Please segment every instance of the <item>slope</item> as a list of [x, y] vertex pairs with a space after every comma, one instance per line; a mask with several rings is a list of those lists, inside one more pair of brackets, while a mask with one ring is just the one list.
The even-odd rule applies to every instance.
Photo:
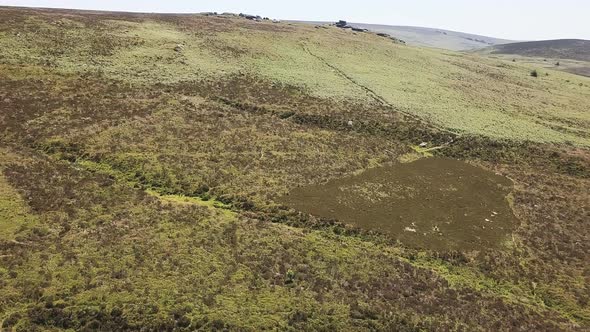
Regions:
[[[353, 27], [363, 29], [378, 33], [385, 33], [400, 39], [413, 46], [431, 47], [456, 51], [482, 49], [494, 45], [509, 43], [513, 43], [514, 41], [448, 30], [431, 28], [407, 26], [397, 26], [360, 23], [348, 23]], [[326, 25], [331, 22], [310, 21], [290, 21], [296, 23], [303, 23], [317, 25]]]
[[[0, 12], [0, 237], [0, 327], [9, 330], [93, 330], [126, 331], [149, 330], [357, 330], [585, 330], [590, 324], [588, 261], [590, 234], [587, 224], [590, 157], [588, 150], [588, 79], [554, 71], [533, 79], [530, 66], [471, 55], [401, 45], [376, 35], [303, 25], [252, 21], [232, 16], [136, 14], [2, 8]], [[497, 247], [471, 250], [429, 250], [398, 241], [397, 237], [304, 213], [278, 203], [278, 197], [300, 186], [319, 184], [380, 166], [430, 155], [458, 159], [515, 180], [508, 199], [518, 220], [511, 235]], [[426, 142], [439, 149], [424, 151], [414, 145]]]
[[511, 54], [531, 57], [557, 59], [569, 59], [583, 61], [590, 61], [590, 40], [570, 39], [560, 39], [558, 40], [550, 40], [510, 43], [501, 45], [497, 45], [482, 51], [494, 54]]
[[441, 29], [407, 26], [394, 26], [358, 23], [354, 23], [353, 26], [367, 29], [371, 31], [386, 33], [406, 41], [408, 44], [418, 46], [439, 48], [457, 51], [480, 49], [494, 45], [510, 43], [514, 41], [491, 37]]
[[[190, 19], [190, 16], [166, 17], [160, 22], [149, 17], [128, 21], [118, 20], [116, 16], [99, 21], [101, 34], [90, 34], [89, 30], [74, 31], [79, 22], [66, 19], [56, 22], [26, 22], [40, 25], [43, 29], [35, 35], [26, 31], [5, 31], [1, 40], [4, 62], [45, 64], [62, 72], [71, 72], [82, 62], [87, 70], [99, 71], [110, 78], [138, 83], [172, 83], [199, 80], [220, 79], [237, 75], [249, 75], [302, 88], [317, 97], [329, 97], [341, 100], [352, 99], [362, 102], [372, 99], [367, 92], [349, 79], [373, 91], [396, 110], [414, 115], [450, 130], [499, 138], [510, 138], [543, 142], [570, 142], [589, 146], [589, 119], [586, 104], [590, 91], [587, 80], [549, 70], [550, 76], [534, 79], [529, 74], [533, 67], [453, 53], [394, 44], [390, 40], [368, 33], [362, 37], [356, 33], [335, 28], [315, 29], [306, 25], [261, 23], [224, 17]], [[176, 29], [173, 24], [181, 24], [181, 29]], [[178, 43], [181, 51], [174, 51]], [[274, 43], [266, 42], [271, 37]]]

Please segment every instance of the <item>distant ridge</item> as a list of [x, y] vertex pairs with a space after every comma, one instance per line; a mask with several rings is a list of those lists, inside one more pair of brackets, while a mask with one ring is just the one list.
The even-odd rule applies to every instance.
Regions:
[[555, 59], [567, 59], [583, 61], [590, 61], [590, 40], [572, 39], [560, 39], [556, 40], [550, 40], [523, 42], [512, 43], [501, 45], [496, 45], [488, 49], [484, 50], [492, 54], [511, 54], [532, 57], [539, 57]]
[[[441, 29], [409, 26], [394, 26], [373, 24], [357, 23], [349, 23], [350, 26], [361, 28], [380, 33], [386, 33], [403, 40], [410, 45], [431, 47], [458, 51], [469, 50], [476, 50], [496, 45], [516, 42], [513, 40], [509, 40], [460, 32]], [[295, 21], [300, 23], [319, 24], [326, 24], [331, 22], [323, 22]]]

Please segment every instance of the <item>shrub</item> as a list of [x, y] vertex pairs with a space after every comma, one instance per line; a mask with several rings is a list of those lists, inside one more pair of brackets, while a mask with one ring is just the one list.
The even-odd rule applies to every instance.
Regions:
[[538, 77], [538, 73], [537, 70], [532, 70], [534, 71], [531, 71], [530, 75], [533, 77]]
[[285, 284], [289, 285], [294, 283], [295, 279], [295, 272], [293, 270], [289, 269], [286, 274], [285, 283]]
[[286, 119], [296, 114], [294, 113], [296, 112], [290, 111], [286, 111], [288, 112], [284, 112], [279, 115], [279, 118], [282, 119]]

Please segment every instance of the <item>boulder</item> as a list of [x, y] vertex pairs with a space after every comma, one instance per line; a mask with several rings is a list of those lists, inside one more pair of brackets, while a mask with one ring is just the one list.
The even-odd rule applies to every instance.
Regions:
[[252, 15], [240, 13], [239, 16], [250, 20], [256, 20], [258, 18], [262, 19], [261, 18], [260, 16]]
[[406, 43], [405, 41], [394, 37], [390, 37], [390, 39], [397, 43], [403, 44], [407, 44]]
[[406, 42], [402, 40], [392, 36], [386, 33], [377, 33], [375, 34], [381, 37], [388, 38], [397, 43], [406, 44]]
[[347, 22], [343, 20], [339, 20], [335, 25], [336, 27], [343, 28], [347, 27]]

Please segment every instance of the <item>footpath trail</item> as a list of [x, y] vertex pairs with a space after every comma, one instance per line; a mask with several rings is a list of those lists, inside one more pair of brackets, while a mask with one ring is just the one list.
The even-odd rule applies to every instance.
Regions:
[[427, 126], [452, 135], [453, 140], [461, 135], [446, 128], [443, 128], [425, 120], [414, 114], [399, 109], [394, 106], [372, 89], [360, 83], [344, 71], [313, 52], [303, 43], [302, 47], [306, 53], [315, 58], [326, 66], [334, 70], [337, 74], [364, 91], [372, 99], [385, 108], [404, 114], [406, 116]]

